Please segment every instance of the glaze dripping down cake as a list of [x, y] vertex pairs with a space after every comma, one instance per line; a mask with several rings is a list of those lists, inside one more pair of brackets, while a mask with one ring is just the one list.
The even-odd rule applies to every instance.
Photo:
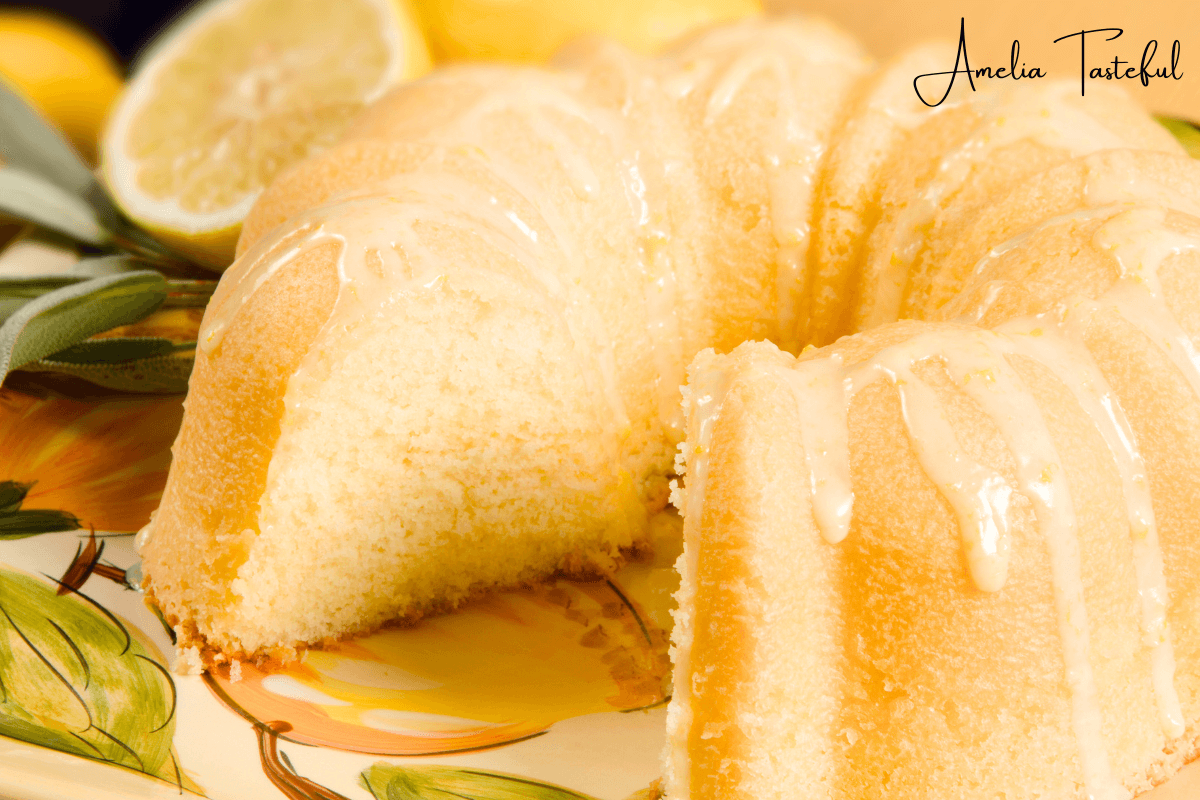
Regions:
[[[275, 655], [455, 606], [474, 593], [563, 573], [605, 573], [641, 545], [678, 469], [686, 528], [666, 785], [671, 798], [1121, 798], [1162, 780], [1193, 755], [1200, 709], [1196, 520], [1200, 377], [1196, 352], [1200, 175], [1172, 138], [1120, 90], [1052, 82], [988, 85], [928, 109], [912, 94], [911, 79], [947, 61], [939, 45], [919, 48], [876, 70], [851, 38], [816, 20], [754, 20], [701, 33], [650, 60], [597, 40], [569, 48], [550, 70], [462, 65], [398, 89], [365, 111], [339, 145], [281, 175], [246, 220], [238, 256], [206, 312], [184, 420], [161, 508], [140, 539], [149, 597], [207, 664]], [[678, 391], [692, 364], [683, 420]]]
[[[645, 541], [649, 516], [665, 506], [676, 445], [682, 437], [679, 396], [687, 361], [707, 345], [729, 350], [747, 338], [779, 338], [796, 327], [804, 235], [822, 143], [832, 135], [845, 95], [870, 65], [853, 40], [823, 23], [750, 21], [701, 36], [657, 60], [641, 59], [608, 42], [585, 43], [562, 55], [558, 71], [486, 65], [448, 68], [398, 89], [366, 110], [340, 144], [285, 174], [265, 192], [243, 227], [239, 259], [223, 278], [205, 317], [183, 425], [163, 501], [141, 544], [149, 591], [182, 639], [214, 660], [294, 655], [293, 648], [454, 606], [475, 592], [551, 575], [607, 572]], [[769, 68], [747, 68], [750, 53]]]
[[[916, 318], [878, 326], [794, 358], [768, 343], [746, 343], [725, 356], [703, 352], [690, 368], [686, 484], [675, 500], [685, 512], [685, 550], [674, 640], [675, 686], [669, 714], [668, 793], [669, 798], [1128, 798], [1164, 781], [1195, 756], [1200, 732], [1200, 535], [1200, 353], [1200, 164], [1168, 154], [1110, 149], [1016, 180], [982, 215], [937, 215], [924, 249], [944, 255], [919, 280], [894, 293]], [[876, 227], [866, 248], [885, 240]]]
[[[453, 606], [476, 592], [553, 574], [606, 572], [645, 541], [648, 517], [664, 506], [681, 427], [678, 395], [687, 362], [705, 346], [727, 351], [748, 339], [769, 339], [790, 350], [910, 313], [892, 288], [904, 271], [925, 282], [942, 253], [924, 249], [921, 232], [950, 218], [939, 202], [968, 218], [1009, 180], [1109, 146], [1179, 151], [1171, 137], [1120, 92], [1099, 86], [1083, 101], [1066, 85], [999, 87], [931, 111], [918, 104], [905, 77], [938, 59], [927, 47], [876, 73], [853, 39], [813, 20], [753, 20], [700, 33], [656, 59], [642, 59], [604, 41], [579, 44], [562, 55], [555, 70], [494, 66], [451, 67], [398, 89], [366, 110], [339, 145], [287, 172], [266, 191], [244, 225], [238, 261], [225, 275], [206, 313], [184, 421], [161, 507], [141, 540], [148, 590], [186, 646], [217, 660], [292, 655], [295, 648]], [[971, 154], [941, 178], [941, 194], [910, 210], [891, 199], [956, 148]], [[852, 252], [875, 213], [871, 239], [891, 236], [904, 261]], [[866, 202], [875, 170], [888, 172], [884, 197]]]

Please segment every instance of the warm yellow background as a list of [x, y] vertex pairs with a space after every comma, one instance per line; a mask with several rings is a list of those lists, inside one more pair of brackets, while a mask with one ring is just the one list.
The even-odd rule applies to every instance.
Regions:
[[831, 18], [861, 38], [873, 54], [884, 59], [913, 42], [932, 37], [958, 39], [960, 17], [966, 18], [968, 49], [972, 68], [1007, 66], [1012, 39], [1021, 41], [1021, 60], [1031, 67], [1039, 66], [1052, 77], [1079, 78], [1079, 37], [1054, 45], [1054, 38], [1087, 28], [1121, 27], [1125, 33], [1113, 42], [1103, 42], [1104, 34], [1088, 35], [1088, 66], [1102, 66], [1116, 55], [1137, 65], [1147, 41], [1156, 38], [1160, 44], [1152, 65], [1170, 65], [1170, 45], [1175, 38], [1181, 40], [1180, 81], [1155, 79], [1146, 89], [1136, 80], [1117, 80], [1151, 111], [1200, 120], [1200, 0], [1165, 0], [1137, 3], [1126, 0], [929, 0], [906, 2], [879, 0], [763, 0], [769, 10], [808, 10]]

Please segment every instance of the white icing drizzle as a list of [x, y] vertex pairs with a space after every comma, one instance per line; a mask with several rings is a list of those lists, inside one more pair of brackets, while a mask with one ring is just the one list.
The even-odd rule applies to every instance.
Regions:
[[[1020, 383], [994, 345], [983, 337], [966, 335], [949, 348], [944, 343], [924, 342], [920, 336], [905, 347], [889, 348], [878, 355], [855, 383], [861, 385], [874, 381], [876, 373], [882, 373], [897, 387], [904, 420], [921, 466], [954, 509], [963, 538], [964, 553], [974, 582], [982, 591], [998, 591], [1006, 580], [1011, 548], [1007, 509], [1012, 491], [1006, 478], [994, 469], [978, 463], [962, 450], [934, 390], [916, 376], [913, 367], [928, 354], [938, 353], [954, 381], [979, 402], [992, 405], [984, 411], [1013, 415], [1013, 408], [997, 409], [994, 396], [1014, 391]], [[1044, 442], [1035, 436], [1030, 446], [1037, 449], [1034, 480], [1056, 461]], [[1032, 481], [1022, 474], [1022, 464], [1018, 461], [1018, 482], [1024, 484], [1027, 496]], [[1006, 441], [1018, 435], [996, 420]], [[1016, 414], [1029, 413], [1030, 408], [1021, 408]]]
[[[1074, 221], [1084, 221], [1106, 217], [1119, 207], [1113, 205], [1096, 208], [1085, 208], [1048, 218], [1013, 237], [993, 247], [978, 261], [973, 269], [973, 275], [977, 277], [985, 273], [992, 264], [1004, 256], [1023, 247], [1036, 235], [1050, 228]], [[975, 321], [982, 318], [981, 314]]]
[[881, 71], [867, 103], [867, 108], [871, 111], [881, 113], [902, 130], [910, 131], [925, 123], [932, 117], [961, 106], [973, 96], [968, 84], [960, 83], [943, 102], [931, 108], [922, 102], [913, 88], [913, 76], [928, 68], [935, 68], [955, 56], [948, 42], [934, 42], [908, 52], [900, 61]]
[[[920, 464], [955, 512], [963, 538], [964, 553], [974, 582], [983, 591], [997, 591], [1003, 586], [1008, 566], [1010, 487], [1003, 475], [972, 460], [961, 450], [935, 391], [914, 373], [915, 365], [930, 358], [941, 363], [956, 386], [973, 399], [997, 427], [1016, 463], [1017, 490], [1029, 500], [1050, 555], [1055, 603], [1072, 708], [1072, 719], [1088, 796], [1097, 800], [1129, 796], [1113, 777], [1101, 731], [1102, 722], [1091, 665], [1075, 515], [1061, 463], [1036, 402], [1008, 360], [1019, 355], [1045, 365], [1071, 393], [1106, 444], [1120, 476], [1130, 534], [1144, 645], [1150, 649], [1152, 683], [1163, 731], [1169, 739], [1184, 733], [1183, 717], [1174, 683], [1175, 662], [1167, 616], [1168, 594], [1145, 465], [1123, 409], [1085, 346], [1086, 329], [1098, 313], [1114, 310], [1164, 351], [1200, 398], [1200, 352], [1167, 307], [1157, 271], [1167, 257], [1200, 249], [1200, 239], [1167, 228], [1168, 210], [1200, 217], [1200, 208], [1162, 186], [1139, 178], [1130, 157], [1108, 152], [1088, 160], [1087, 207], [1048, 219], [989, 251], [974, 270], [981, 279], [995, 260], [1027, 245], [1039, 230], [1073, 221], [1102, 220], [1091, 240], [1096, 249], [1112, 257], [1118, 279], [1096, 300], [1071, 296], [1044, 313], [1007, 321], [993, 330], [945, 328], [922, 333], [847, 368], [837, 352], [777, 371], [791, 387], [798, 405], [814, 519], [823, 538], [834, 543], [848, 535], [854, 497], [850, 480], [847, 416], [854, 394], [878, 380], [887, 380], [897, 388], [905, 426]], [[985, 297], [973, 319], [980, 320], [1005, 284], [1000, 280], [982, 284]], [[688, 514], [699, 514], [704, 501], [689, 492]]]
[[853, 502], [853, 495], [848, 454], [847, 396], [853, 391], [843, 374], [841, 355], [834, 353], [827, 358], [801, 362], [796, 369], [781, 373], [790, 383], [797, 399], [805, 457], [810, 475], [809, 480], [813, 512], [822, 536], [832, 544], [842, 541], [848, 533]]
[[[1100, 730], [1101, 718], [1089, 656], [1087, 612], [1084, 601], [1075, 515], [1061, 461], [1033, 397], [1006, 357], [1017, 350], [1007, 334], [979, 329], [942, 328], [920, 334], [848, 369], [839, 368], [832, 358], [798, 363], [795, 372], [823, 371], [825, 382], [844, 387], [840, 401], [843, 421], [853, 395], [880, 379], [888, 380], [899, 393], [903, 418], [920, 465], [954, 510], [963, 539], [964, 553], [974, 582], [983, 591], [999, 591], [1006, 579], [1011, 549], [1009, 511], [1012, 489], [1004, 475], [975, 461], [962, 450], [936, 391], [915, 373], [916, 364], [931, 359], [940, 360], [954, 384], [974, 400], [997, 427], [1015, 461], [1017, 490], [1029, 500], [1050, 556], [1054, 598], [1071, 701], [1073, 727], [1080, 747], [1081, 767], [1092, 798], [1122, 798], [1111, 771]], [[811, 487], [822, 487], [831, 496], [840, 487], [840, 494], [817, 501], [814, 488], [814, 513], [821, 506], [846, 510], [830, 521], [815, 513], [817, 524], [827, 540], [844, 537], [853, 497], [841, 476], [848, 473], [849, 453], [846, 448], [808, 459]], [[823, 418], [809, 406], [815, 392], [805, 386], [796, 393], [802, 417], [811, 414], [827, 426], [845, 425], [836, 418]], [[827, 440], [844, 442], [849, 436], [839, 431]], [[808, 367], [821, 361], [835, 366]]]
[[[996, 259], [1027, 244], [1031, 237], [1049, 226], [1096, 218], [1105, 220], [1091, 237], [1095, 248], [1110, 255], [1118, 271], [1117, 281], [1097, 300], [1081, 297], [1066, 298], [1053, 311], [1004, 323], [997, 329], [1019, 335], [1020, 350], [1049, 366], [1070, 388], [1104, 437], [1121, 473], [1128, 516], [1141, 610], [1141, 623], [1145, 644], [1152, 649], [1152, 671], [1155, 695], [1164, 732], [1171, 738], [1183, 735], [1183, 717], [1174, 683], [1175, 662], [1166, 613], [1168, 597], [1156, 527], [1144, 464], [1121, 408], [1082, 343], [1091, 320], [1104, 311], [1113, 310], [1160, 348], [1200, 398], [1200, 358], [1192, 341], [1167, 307], [1157, 273], [1160, 264], [1169, 256], [1200, 248], [1200, 241], [1165, 228], [1168, 208], [1200, 218], [1196, 204], [1158, 184], [1139, 177], [1130, 152], [1120, 151], [1087, 158], [1089, 172], [1084, 194], [1089, 207], [1050, 218], [991, 250], [976, 266], [975, 275], [983, 275]], [[972, 318], [981, 319], [1000, 289], [994, 281]]]
[[[916, 198], [898, 213], [891, 251], [877, 288], [880, 307], [873, 315], [878, 319], [894, 319], [899, 316], [912, 267], [924, 248], [926, 234], [945, 202], [963, 186], [975, 165], [982, 162], [995, 150], [1022, 140], [1029, 140], [1064, 151], [1068, 156], [1080, 156], [1094, 151], [1122, 147], [1126, 143], [1086, 112], [1065, 101], [1078, 87], [1065, 79], [1014, 88], [995, 88], [993, 84], [982, 88], [967, 101], [982, 117], [971, 134], [942, 156], [935, 175]], [[919, 115], [909, 121], [921, 120]]]
[[[806, 70], [835, 64], [849, 72], [862, 65], [820, 37], [805, 36], [803, 51], [797, 52], [797, 41], [776, 28], [746, 25], [706, 36], [704, 50], [712, 52], [735, 47], [742, 51], [716, 75], [705, 109], [704, 125], [711, 125], [731, 108], [740, 91], [759, 73], [770, 73], [776, 82], [775, 117], [762, 142], [761, 162], [767, 182], [772, 233], [776, 242], [776, 312], [777, 340], [783, 348], [795, 352], [800, 343], [799, 309], [807, 278], [806, 268], [810, 229], [810, 216], [817, 175], [826, 150], [825, 133], [817, 129], [800, 102], [804, 94], [796, 89], [797, 76], [803, 82]], [[685, 87], [671, 87], [677, 96], [686, 96], [695, 90], [695, 82], [711, 77], [715, 68], [711, 58], [693, 61], [679, 74], [691, 76]]]
[[134, 538], [134, 549], [140, 556], [150, 542], [154, 535], [154, 521], [157, 511], [152, 511], [148, 523], [140, 529], [136, 534]]
[[[637, 227], [637, 260], [642, 273], [649, 336], [656, 369], [655, 383], [659, 416], [669, 440], [677, 443], [685, 438], [685, 419], [679, 397], [681, 387], [685, 382], [686, 362], [679, 311], [679, 292], [669, 215], [663, 211], [668, 205], [666, 187], [668, 169], [679, 165], [665, 161], [658, 148], [636, 146], [622, 127], [611, 135], [620, 142], [622, 178], [626, 196]], [[604, 63], [621, 69], [625, 92], [619, 112], [628, 118], [637, 107], [655, 115], [655, 122], [669, 125], [661, 113], [670, 104], [660, 82], [638, 67], [629, 51], [610, 43], [603, 48]]]
[[798, 331], [797, 309], [806, 278], [805, 263], [810, 232], [810, 211], [816, 174], [825, 150], [825, 144], [801, 112], [787, 59], [782, 53], [768, 49], [747, 53], [734, 60], [714, 87], [707, 106], [705, 124], [709, 124], [728, 109], [740, 89], [757, 73], [767, 71], [774, 76], [778, 86], [776, 119], [763, 144], [762, 160], [767, 176], [772, 232], [777, 244], [776, 258], [777, 331], [784, 348], [795, 348]]
[[1140, 621], [1144, 644], [1152, 649], [1151, 662], [1153, 686], [1164, 732], [1173, 739], [1184, 732], [1182, 712], [1174, 683], [1175, 662], [1166, 615], [1168, 596], [1151, 496], [1144, 463], [1131, 428], [1117, 399], [1082, 342], [1087, 324], [1096, 308], [1067, 301], [1058, 311], [1057, 325], [1052, 313], [1010, 321], [997, 329], [1008, 334], [1016, 351], [1043, 363], [1067, 386], [1104, 439], [1118, 467], [1128, 517], [1135, 573], [1141, 607]]

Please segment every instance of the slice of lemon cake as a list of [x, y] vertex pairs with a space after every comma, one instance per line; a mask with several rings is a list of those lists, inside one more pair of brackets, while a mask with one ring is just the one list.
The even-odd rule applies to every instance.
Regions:
[[778, 337], [793, 326], [804, 229], [820, 163], [813, 146], [831, 137], [849, 90], [871, 65], [852, 40], [820, 21], [750, 21], [700, 35], [658, 60], [644, 60], [608, 42], [581, 46], [563, 55], [561, 71], [495, 66], [450, 67], [384, 97], [356, 120], [343, 142], [285, 175], [267, 191], [245, 223], [239, 261], [226, 273], [206, 313], [183, 425], [162, 503], [141, 544], [150, 594], [188, 646], [206, 648], [211, 659], [291, 654], [293, 647], [454, 606], [478, 591], [546, 577], [556, 571], [604, 573], [646, 540], [648, 515], [664, 506], [676, 443], [682, 438], [678, 394], [687, 361], [704, 346], [732, 347], [748, 337]]

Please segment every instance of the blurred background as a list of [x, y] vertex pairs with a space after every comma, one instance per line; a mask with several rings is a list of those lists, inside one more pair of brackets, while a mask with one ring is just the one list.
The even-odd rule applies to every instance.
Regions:
[[[1182, 69], [1189, 74], [1183, 82], [1159, 82], [1144, 89], [1132, 82], [1123, 83], [1155, 112], [1200, 118], [1200, 3], [1195, 0], [1149, 0], [1136, 4], [1123, 0], [919, 0], [761, 0], [768, 11], [793, 10], [815, 11], [835, 20], [861, 38], [872, 52], [884, 59], [918, 38], [958, 36], [959, 17], [966, 17], [973, 64], [998, 66], [1007, 64], [1009, 46], [1020, 37], [1022, 60], [1051, 68], [1051, 74], [1078, 74], [1079, 51], [1075, 44], [1052, 44], [1053, 39], [1073, 31], [1118, 25], [1127, 32], [1115, 43], [1097, 43], [1095, 64], [1102, 64], [1104, 55], [1135, 59], [1151, 37], [1160, 41], [1159, 59], [1170, 51], [1170, 43], [1179, 37], [1183, 47]], [[33, 4], [0, 4], [0, 10], [41, 8], [75, 20], [102, 38], [126, 66], [151, 37], [193, 1], [167, 0], [150, 4], [128, 0], [50, 0]], [[502, 13], [512, 0], [433, 0], [439, 7], [458, 6], [459, 10]], [[561, 0], [552, 4], [565, 14], [601, 0]], [[427, 1], [414, 0], [414, 7], [429, 5]]]
[[[1012, 39], [1022, 39], [1022, 60], [1050, 68], [1052, 75], [1077, 75], [1079, 52], [1074, 44], [1052, 45], [1055, 37], [1086, 28], [1118, 26], [1127, 31], [1117, 43], [1096, 43], [1096, 64], [1105, 56], [1137, 57], [1148, 40], [1156, 37], [1161, 42], [1160, 57], [1169, 51], [1171, 41], [1178, 38], [1183, 46], [1182, 70], [1189, 73], [1184, 81], [1160, 81], [1144, 89], [1131, 81], [1124, 82], [1152, 111], [1200, 119], [1200, 3], [1193, 0], [1156, 0], [1134, 4], [1123, 0], [1004, 0], [922, 0], [918, 2], [899, 2], [895, 0], [762, 0], [768, 10], [807, 9], [829, 17], [859, 36], [878, 57], [886, 57], [919, 38], [956, 36], [960, 15], [966, 18], [973, 63], [996, 66], [1006, 64]], [[177, 0], [149, 3], [126, 0], [50, 0], [34, 4], [0, 4], [0, 11], [41, 8], [71, 18], [105, 41], [122, 64], [127, 65], [145, 43], [192, 2]], [[461, 11], [501, 15], [512, 0], [434, 0], [441, 7], [457, 6]], [[561, 14], [579, 13], [586, 5], [600, 5], [592, 0], [565, 0], [540, 4]], [[415, 0], [418, 8], [430, 3]]]
[[107, 43], [121, 62], [127, 63], [149, 39], [181, 10], [192, 3], [181, 0], [165, 0], [156, 3], [136, 2], [123, 2], [119, 0], [51, 0], [34, 4], [2, 4], [5, 11], [37, 8], [71, 18]]

